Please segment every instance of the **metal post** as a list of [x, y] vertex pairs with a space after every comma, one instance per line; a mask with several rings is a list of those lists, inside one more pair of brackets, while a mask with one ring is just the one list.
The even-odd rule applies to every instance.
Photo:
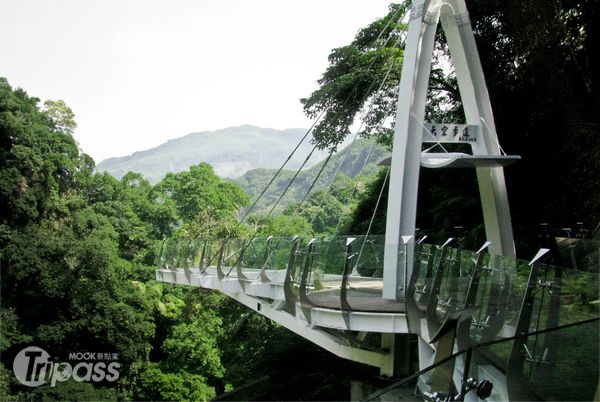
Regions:
[[237, 261], [236, 268], [237, 278], [240, 284], [245, 291], [245, 285], [247, 280], [248, 280], [247, 276], [243, 273], [243, 261], [245, 252], [247, 247], [246, 248], [245, 240], [241, 239], [241, 247], [240, 254]]
[[168, 240], [165, 238], [164, 237], [161, 243], [161, 247], [158, 255], [157, 262], [158, 269], [162, 269], [164, 261], [163, 254], [165, 243]]
[[312, 238], [307, 245], [307, 249], [304, 262], [301, 278], [299, 290], [299, 297], [301, 304], [302, 310], [306, 318], [310, 323], [310, 306], [313, 306], [313, 304], [310, 300], [307, 295], [308, 278], [311, 270], [315, 247], [316, 238]]
[[523, 370], [525, 359], [525, 346], [527, 342], [527, 334], [529, 330], [532, 314], [538, 275], [539, 265], [541, 258], [549, 252], [549, 249], [541, 248], [529, 264], [530, 268], [530, 273], [526, 289], [523, 298], [517, 321], [515, 333], [518, 337], [514, 340], [510, 355], [508, 362], [506, 377], [507, 377], [507, 387], [510, 400], [534, 400], [533, 395], [526, 385], [523, 374]]
[[408, 281], [408, 275], [409, 267], [412, 267], [412, 262], [413, 258], [411, 258], [411, 263], [409, 266], [409, 254], [408, 256], [409, 243], [413, 238], [413, 236], [402, 236], [402, 240], [404, 248], [403, 253], [404, 264], [403, 271], [403, 275], [402, 292], [400, 296], [404, 299], [406, 297]]
[[265, 283], [272, 282], [266, 273], [266, 269], [270, 268], [270, 261], [272, 253], [272, 243], [273, 237], [272, 235], [267, 238], [264, 258], [264, 262], [259, 273], [259, 277], [261, 282]]
[[292, 285], [294, 281], [295, 273], [295, 265], [296, 257], [298, 246], [300, 240], [299, 236], [294, 236], [292, 240], [290, 255], [288, 261], [284, 283], [284, 294], [286, 302], [291, 308], [294, 308], [297, 298], [292, 290]]
[[437, 315], [438, 299], [439, 291], [440, 293], [441, 284], [444, 274], [447, 261], [448, 245], [454, 239], [450, 238], [441, 246], [442, 249], [437, 271], [436, 272], [428, 297], [426, 311], [426, 317], [429, 334], [429, 338], [432, 338], [438, 331], [442, 323]]
[[353, 237], [346, 238], [346, 248], [345, 261], [343, 270], [342, 275], [342, 279], [340, 291], [340, 306], [347, 329], [350, 329], [350, 323], [348, 314], [352, 309], [347, 299], [348, 285], [348, 277], [351, 271], [351, 260], [356, 255], [352, 253], [352, 242], [357, 239]]
[[227, 240], [226, 238], [223, 242], [218, 258], [217, 263], [217, 274], [220, 281], [224, 279], [225, 275], [223, 271], [223, 267], [225, 250], [227, 245]]
[[200, 273], [204, 273], [208, 267], [207, 258], [208, 247], [209, 241], [207, 238], [206, 240], [204, 240], [199, 264], [200, 268]]

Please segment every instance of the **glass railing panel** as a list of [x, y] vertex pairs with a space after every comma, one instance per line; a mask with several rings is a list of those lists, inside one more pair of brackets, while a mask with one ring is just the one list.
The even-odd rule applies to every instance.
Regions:
[[522, 371], [523, 376], [534, 394], [539, 396], [544, 400], [574, 401], [593, 400], [597, 389], [599, 376], [600, 352], [599, 326], [597, 320], [586, 324], [578, 325], [555, 331], [528, 337], [526, 344], [528, 349], [524, 351], [526, 356]]
[[448, 252], [447, 261], [444, 278], [443, 277], [438, 298], [438, 303], [440, 308], [446, 312], [450, 312], [463, 309], [469, 284], [470, 274], [474, 265], [474, 252], [457, 248], [450, 248]]
[[[600, 360], [598, 320], [560, 328], [549, 329], [531, 334], [523, 338], [509, 338], [502, 342], [474, 348], [470, 376], [481, 377], [485, 374], [504, 379], [506, 386], [502, 394], [496, 391], [497, 398], [515, 400], [551, 400], [570, 401], [593, 400], [598, 384]], [[503, 383], [494, 385], [498, 388]]]
[[[524, 337], [515, 337], [500, 339], [459, 351], [445, 359], [367, 397], [364, 401], [379, 400], [416, 400], [415, 396], [425, 400], [475, 400], [479, 399], [498, 400], [536, 400], [573, 401], [594, 400], [598, 387], [600, 361], [598, 319], [538, 332]], [[439, 369], [449, 365], [456, 369], [451, 378], [447, 371]], [[489, 383], [482, 386], [483, 381]]]
[[435, 265], [435, 255], [437, 251], [437, 247], [435, 245], [427, 244], [422, 244], [419, 248], [415, 261], [414, 272], [415, 275], [413, 288], [415, 300], [419, 306], [423, 307], [427, 300], [428, 294], [430, 290], [435, 270], [434, 263]]
[[312, 265], [309, 278], [313, 292], [326, 290], [341, 289], [342, 276], [346, 259], [346, 237], [340, 236], [335, 237], [323, 237], [317, 240], [315, 244], [315, 256]]
[[297, 291], [297, 287], [299, 286], [301, 280], [302, 272], [305, 263], [305, 259], [307, 255], [307, 251], [306, 242], [301, 240], [298, 245], [296, 252], [293, 266], [291, 269], [292, 280], [294, 289]]
[[491, 340], [497, 337], [508, 337], [514, 335], [514, 329], [525, 290], [527, 279], [515, 273], [528, 270], [527, 262], [507, 257], [491, 256], [485, 260], [482, 268], [481, 277], [475, 305], [476, 309], [473, 317], [474, 323], [471, 333], [473, 343]]
[[369, 236], [357, 236], [355, 241], [352, 244], [352, 251], [356, 253], [354, 258], [352, 261], [352, 276], [358, 276], [368, 278], [383, 278], [383, 267], [385, 244], [385, 236], [379, 235], [373, 235]]
[[207, 241], [205, 257], [204, 267], [215, 267], [217, 266], [222, 249], [223, 245], [223, 239], [212, 239]]
[[350, 306], [355, 306], [359, 308], [365, 305], [365, 298], [381, 298], [383, 287], [383, 264], [385, 244], [385, 236], [377, 235], [370, 236], [356, 236], [356, 238], [351, 244], [349, 259], [348, 274], [346, 281], [347, 292], [346, 296]]
[[256, 269], [260, 270], [263, 266], [265, 262], [265, 257], [267, 249], [268, 238], [264, 237], [256, 237], [258, 238], [251, 239], [250, 243], [246, 245], [245, 251], [243, 257], [243, 268], [248, 269]]
[[157, 269], [161, 269], [165, 268], [166, 258], [166, 246], [168, 239], [164, 239], [156, 246], [158, 251], [156, 255], [155, 260], [154, 262], [157, 268]]
[[555, 326], [573, 323], [599, 316], [600, 280], [598, 272], [589, 272], [543, 264], [540, 268], [542, 275], [538, 278], [539, 300], [542, 316], [540, 320], [539, 329], [550, 328]]
[[290, 254], [292, 250], [292, 244], [293, 238], [285, 238], [279, 238], [274, 241], [273, 247], [271, 251], [270, 259], [268, 269], [275, 270], [286, 270], [289, 260]]
[[204, 268], [204, 262], [202, 259], [206, 251], [205, 247], [206, 243], [206, 240], [199, 238], [195, 238], [190, 244], [189, 254], [188, 256], [189, 264], [190, 268], [200, 268], [200, 269]]
[[176, 259], [175, 266], [177, 268], [184, 268], [188, 267], [188, 259], [190, 252], [190, 246], [192, 243], [192, 239], [188, 238], [180, 238], [178, 246], [176, 249], [175, 261]]
[[580, 271], [594, 272], [598, 273], [600, 261], [600, 238], [590, 239], [591, 238], [556, 237], [555, 239], [558, 252], [562, 263], [560, 265]]
[[299, 296], [299, 285], [301, 280], [302, 270], [304, 262], [305, 250], [305, 243], [301, 238], [293, 239], [290, 240], [288, 259], [286, 263], [286, 270], [284, 280], [284, 289], [285, 299], [287, 303], [286, 311], [294, 315], [296, 314], [295, 304], [298, 300]]
[[[528, 331], [536, 331], [584, 320], [598, 316], [599, 274], [541, 264], [538, 268], [538, 276], [535, 285], [533, 302]], [[503, 257], [493, 257], [488, 265], [490, 278], [484, 285], [478, 303], [481, 307], [476, 320], [481, 323], [487, 323], [484, 327], [495, 326], [499, 331], [487, 330], [487, 335], [477, 341], [492, 340], [493, 336], [506, 337], [512, 336], [519, 316], [531, 269], [528, 261]], [[503, 322], [502, 327], [498, 321], [501, 317]]]
[[223, 270], [227, 273], [235, 269], [237, 264], [241, 263], [241, 259], [245, 250], [246, 242], [244, 239], [238, 238], [232, 238], [227, 240], [222, 243], [224, 245], [222, 267], [223, 265]]
[[161, 258], [162, 266], [167, 269], [175, 269], [177, 266], [177, 258], [179, 247], [179, 239], [173, 238], [168, 238], [164, 243]]

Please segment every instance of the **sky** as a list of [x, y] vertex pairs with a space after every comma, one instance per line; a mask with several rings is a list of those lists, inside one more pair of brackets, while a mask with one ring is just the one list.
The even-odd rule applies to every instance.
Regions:
[[0, 76], [5, 77], [13, 87], [19, 87], [41, 100], [62, 99], [74, 110], [78, 126], [74, 135], [81, 149], [99, 162], [106, 158], [127, 155], [193, 132], [208, 131], [245, 124], [279, 129], [310, 126], [311, 121], [304, 116], [299, 99], [310, 95], [327, 66], [327, 57], [331, 49], [351, 43], [358, 29], [387, 13], [389, 0], [86, 0], [0, 0]]

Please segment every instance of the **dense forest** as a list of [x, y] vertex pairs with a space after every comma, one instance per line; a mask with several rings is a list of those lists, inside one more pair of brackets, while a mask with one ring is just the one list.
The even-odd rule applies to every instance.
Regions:
[[[242, 225], [238, 218], [252, 203], [251, 197], [236, 183], [220, 179], [205, 162], [181, 173], [169, 173], [155, 186], [133, 171], [119, 179], [95, 171], [94, 161], [80, 150], [72, 135], [76, 119], [64, 101], [41, 101], [0, 77], [0, 385], [0, 400], [205, 400], [253, 381], [247, 399], [347, 399], [350, 379], [376, 374], [369, 368], [340, 360], [217, 293], [157, 283], [153, 275], [162, 239], [173, 236], [228, 236], [255, 233], [285, 235], [300, 233], [365, 232], [385, 177], [384, 169], [370, 181], [329, 173], [324, 176], [334, 184], [313, 193], [300, 205], [300, 190], [277, 214], [252, 213]], [[527, 253], [537, 247], [540, 222], [559, 228], [581, 222], [589, 233], [597, 233], [600, 214], [600, 161], [598, 65], [600, 6], [597, 1], [472, 1], [468, 4], [495, 114], [500, 140], [506, 152], [522, 155], [523, 160], [505, 171], [519, 249]], [[329, 67], [319, 82], [320, 88], [302, 101], [309, 117], [329, 109], [315, 133], [317, 144], [324, 149], [335, 148], [370, 101], [378, 106], [367, 113], [363, 135], [388, 145], [402, 57], [401, 50], [380, 39], [397, 36], [402, 45], [402, 16], [409, 4], [391, 5], [389, 14], [360, 30], [352, 44], [332, 50]], [[423, 171], [418, 226], [440, 239], [460, 224], [475, 243], [481, 240], [481, 219], [474, 177], [454, 172]], [[17, 353], [29, 344], [39, 346], [64, 363], [72, 352], [109, 353], [120, 365], [118, 381], [80, 382], [71, 379], [34, 388], [21, 385], [12, 374], [12, 362]], [[428, 118], [460, 120], [462, 111], [455, 78], [438, 64], [448, 53], [442, 33], [438, 34], [428, 110]], [[385, 208], [379, 208], [372, 231], [383, 232]], [[394, 67], [386, 86], [369, 85], [381, 81], [390, 61]]]
[[[336, 360], [323, 351], [219, 294], [201, 290], [176, 287], [154, 281], [155, 263], [162, 239], [171, 236], [221, 236], [250, 231], [260, 221], [260, 232], [275, 234], [312, 231], [309, 219], [316, 208], [327, 210], [320, 198], [331, 194], [315, 193], [315, 199], [297, 217], [252, 215], [246, 225], [238, 225], [238, 211], [249, 204], [250, 198], [239, 186], [216, 176], [210, 165], [203, 163], [184, 172], [169, 174], [154, 187], [139, 174], [130, 172], [119, 181], [108, 174], [95, 172], [93, 159], [80, 151], [71, 133], [76, 124], [67, 105], [43, 104], [20, 89], [13, 89], [3, 77], [0, 82], [1, 173], [0, 250], [1, 287], [0, 334], [0, 400], [205, 400], [255, 379], [278, 378], [280, 388], [259, 384], [253, 389], [259, 399], [288, 399], [303, 395], [307, 398], [339, 395], [331, 386], [341, 380], [333, 375]], [[62, 362], [67, 362], [70, 352], [115, 353], [121, 370], [118, 381], [93, 384], [71, 380], [28, 389], [17, 382], [11, 370], [14, 356], [27, 345], [37, 345]], [[311, 364], [330, 368], [330, 384], [302, 390], [291, 383], [290, 374], [300, 368], [309, 381]], [[312, 223], [316, 226], [334, 225], [343, 198], [327, 198], [338, 207]], [[304, 354], [309, 360], [292, 367], [284, 366], [288, 353]], [[365, 368], [346, 366], [359, 372]]]

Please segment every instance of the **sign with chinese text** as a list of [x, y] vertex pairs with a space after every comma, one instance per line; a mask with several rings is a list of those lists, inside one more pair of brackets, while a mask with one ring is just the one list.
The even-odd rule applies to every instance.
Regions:
[[435, 123], [427, 123], [424, 125], [423, 138], [423, 142], [445, 142], [468, 143], [474, 143], [478, 142], [479, 133], [480, 127], [476, 125], [457, 124]]

